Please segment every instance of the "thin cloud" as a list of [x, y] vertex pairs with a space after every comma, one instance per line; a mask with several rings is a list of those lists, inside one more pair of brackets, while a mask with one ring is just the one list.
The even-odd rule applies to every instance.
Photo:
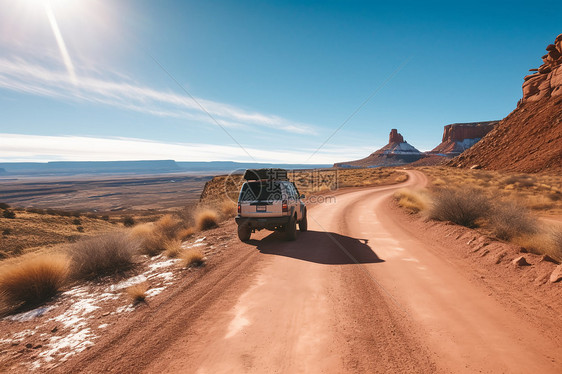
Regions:
[[[83, 72], [76, 72], [76, 81], [70, 77], [66, 71], [50, 69], [44, 64], [35, 63], [21, 58], [5, 58], [0, 58], [0, 88], [31, 94], [56, 98], [92, 102], [163, 117], [183, 118], [206, 123], [211, 123], [210, 119], [206, 117], [199, 106], [187, 96], [165, 91], [156, 90], [122, 78], [110, 80], [103, 79], [93, 75], [93, 71]], [[300, 134], [316, 134], [313, 126], [292, 121], [278, 116], [254, 112], [249, 112], [228, 104], [197, 98], [202, 105], [226, 127], [247, 127], [252, 128], [259, 127]]]
[[[173, 159], [177, 161], [194, 161], [225, 160], [245, 162], [254, 161], [249, 159], [246, 153], [236, 145], [225, 145], [190, 143], [176, 143], [160, 142], [134, 138], [110, 138], [75, 136], [52, 136], [13, 134], [0, 134], [0, 161], [5, 162], [72, 161], [97, 161]], [[311, 149], [294, 150], [280, 149], [267, 149], [249, 148], [248, 150], [259, 162], [286, 163], [301, 163], [311, 153]], [[318, 164], [331, 164], [339, 161], [363, 157], [368, 150], [351, 146], [347, 147], [327, 148], [318, 153], [310, 162]]]

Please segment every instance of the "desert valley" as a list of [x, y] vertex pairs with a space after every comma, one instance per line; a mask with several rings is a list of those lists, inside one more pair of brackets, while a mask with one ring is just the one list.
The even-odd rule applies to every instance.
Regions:
[[[394, 123], [375, 136], [389, 140], [386, 145], [354, 160], [341, 151], [335, 163], [264, 162], [144, 160], [104, 161], [0, 161], [0, 372], [21, 373], [458, 373], [562, 373], [562, 65], [562, 33], [548, 44], [540, 66], [521, 79], [522, 97], [503, 118], [485, 118], [478, 122], [443, 123], [443, 132], [430, 133], [434, 148], [416, 146], [420, 140]], [[236, 236], [241, 212], [239, 197], [246, 169], [287, 169], [287, 183], [292, 183], [306, 207], [308, 227], [295, 234], [296, 240], [286, 241], [287, 222], [273, 231], [253, 229], [249, 240]], [[234, 107], [203, 110], [223, 130], [244, 126], [236, 122], [223, 126], [219, 117], [236, 111]], [[237, 113], [236, 121], [258, 121], [259, 113]], [[281, 127], [272, 116], [262, 128]], [[213, 108], [219, 104], [204, 100], [196, 104]], [[270, 137], [259, 138], [269, 146]]]

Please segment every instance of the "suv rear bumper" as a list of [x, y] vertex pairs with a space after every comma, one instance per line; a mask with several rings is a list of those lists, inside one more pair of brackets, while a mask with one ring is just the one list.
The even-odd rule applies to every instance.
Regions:
[[236, 216], [235, 220], [239, 227], [241, 225], [246, 225], [253, 229], [257, 229], [259, 230], [264, 228], [266, 229], [273, 230], [276, 228], [287, 225], [291, 217], [292, 216], [272, 217], [250, 218], [246, 217]]

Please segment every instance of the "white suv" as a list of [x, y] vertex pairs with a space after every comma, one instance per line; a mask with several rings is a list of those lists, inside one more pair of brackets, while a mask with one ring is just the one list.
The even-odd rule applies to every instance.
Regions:
[[303, 201], [305, 195], [300, 195], [295, 185], [287, 179], [287, 170], [279, 169], [247, 169], [244, 175], [246, 182], [242, 185], [238, 201], [238, 214], [235, 219], [238, 226], [238, 236], [241, 241], [249, 241], [252, 232], [263, 229], [276, 230], [285, 232], [288, 240], [296, 240], [296, 228], [297, 222], [301, 232], [307, 231], [307, 216], [306, 207]]

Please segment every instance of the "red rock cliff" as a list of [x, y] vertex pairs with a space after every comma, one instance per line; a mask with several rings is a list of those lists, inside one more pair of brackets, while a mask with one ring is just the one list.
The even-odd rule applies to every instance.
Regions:
[[562, 34], [559, 34], [555, 40], [554, 44], [546, 46], [547, 54], [542, 56], [543, 64], [537, 69], [530, 69], [530, 71], [537, 71], [533, 74], [529, 75], [524, 78], [524, 83], [522, 87], [523, 93], [523, 97], [520, 102], [521, 103], [532, 101], [537, 101], [546, 97], [553, 97], [562, 95]]
[[537, 73], [527, 76], [523, 84], [523, 96], [516, 109], [505, 118], [481, 140], [469, 149], [450, 161], [447, 165], [459, 167], [470, 167], [477, 164], [486, 169], [506, 170], [524, 172], [551, 172], [562, 173], [562, 34], [555, 38], [555, 43], [547, 46], [548, 55], [543, 56], [543, 65], [536, 69]]
[[482, 138], [500, 121], [487, 121], [489, 122], [469, 123], [460, 123], [447, 125], [444, 127], [444, 131], [443, 135], [442, 142], [453, 141], [462, 141], [468, 139]]

